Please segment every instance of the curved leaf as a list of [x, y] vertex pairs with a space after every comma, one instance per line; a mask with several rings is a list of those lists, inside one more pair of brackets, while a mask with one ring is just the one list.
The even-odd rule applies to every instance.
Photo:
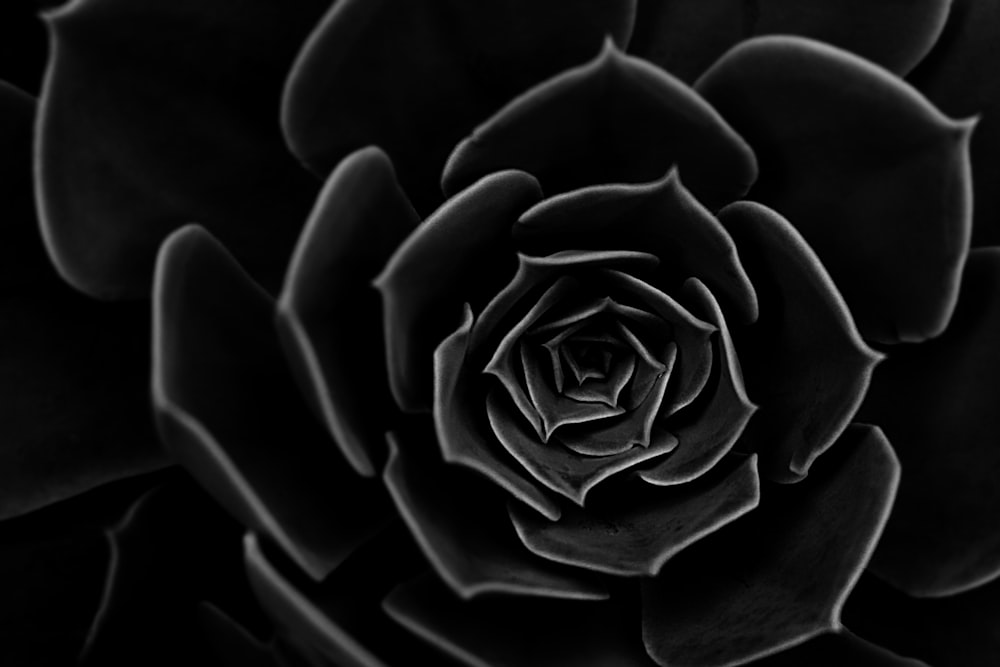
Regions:
[[764, 487], [760, 507], [725, 530], [718, 531], [680, 554], [653, 580], [643, 581], [643, 634], [648, 651], [663, 665], [739, 666], [803, 642], [819, 634], [839, 629], [840, 608], [866, 565], [889, 513], [899, 476], [899, 465], [886, 439], [877, 428], [858, 425], [847, 430], [833, 450], [818, 463], [808, 478], [798, 485]]
[[[597, 269], [610, 268], [626, 269], [634, 273], [649, 274], [657, 265], [659, 260], [651, 254], [639, 251], [609, 250], [601, 249], [590, 251], [566, 250], [543, 256], [517, 255], [518, 268], [512, 279], [489, 302], [479, 314], [473, 327], [470, 352], [476, 355], [496, 353], [493, 345], [499, 346], [504, 336], [535, 307], [535, 302], [525, 298], [534, 291], [547, 287], [549, 283], [562, 277], [572, 278], [576, 273], [585, 274]], [[592, 299], [596, 295], [578, 289], [576, 298], [567, 300], [552, 311], [556, 316], [539, 322], [539, 327], [557, 322], [559, 317], [571, 317], [571, 310], [579, 306], [581, 301]]]
[[1000, 353], [996, 345], [1000, 324], [1000, 248], [974, 249], [967, 265], [958, 307], [948, 330], [939, 338], [921, 345], [896, 347], [875, 373], [869, 393], [858, 417], [879, 424], [896, 444], [905, 473], [894, 510], [870, 569], [913, 596], [949, 595], [978, 586], [1000, 575], [1000, 539], [994, 518], [1000, 509], [1000, 491], [994, 481], [1000, 467], [1000, 453], [995, 445], [1000, 426], [995, 397], [1000, 390]]
[[[567, 408], [574, 402], [561, 396], [561, 405], [539, 404], [531, 394], [531, 382], [522, 382], [523, 370], [519, 372], [520, 360], [517, 351], [522, 348], [521, 338], [528, 329], [543, 315], [578, 289], [580, 285], [570, 276], [562, 276], [546, 289], [524, 317], [506, 333], [482, 372], [497, 379], [509, 395], [511, 400], [524, 419], [530, 423], [541, 441], [547, 442], [553, 430], [562, 424], [564, 419], [572, 417], [584, 421], [604, 415], [620, 413], [621, 409], [598, 404], [581, 405], [574, 415], [566, 415]], [[526, 273], [519, 270], [519, 275]]]
[[523, 211], [542, 197], [536, 179], [522, 172], [508, 171], [488, 176], [447, 202], [416, 229], [392, 256], [375, 282], [383, 298], [384, 328], [390, 385], [399, 406], [408, 411], [426, 411], [432, 404], [432, 355], [435, 348], [454, 327], [461, 315], [462, 304], [468, 302], [478, 310], [502, 288], [514, 271], [515, 256], [510, 241], [510, 228]]
[[288, 7], [265, 3], [233, 7], [221, 0], [177, 0], [136, 3], [125, 0], [76, 0], [46, 15], [52, 41], [52, 54], [42, 90], [36, 149], [37, 188], [41, 220], [49, 253], [65, 279], [80, 290], [100, 298], [145, 297], [149, 292], [158, 245], [171, 231], [194, 220], [208, 227], [269, 287], [277, 287], [297, 233], [315, 195], [315, 181], [286, 150], [276, 118], [282, 82], [298, 46], [330, 0], [307, 0]]
[[750, 148], [709, 104], [683, 83], [647, 62], [621, 54], [609, 40], [601, 54], [587, 64], [565, 71], [517, 97], [459, 144], [448, 160], [442, 179], [445, 193], [453, 193], [483, 175], [505, 168], [523, 169], [537, 176], [546, 192], [552, 194], [600, 184], [659, 180], [676, 162], [687, 187], [709, 208], [717, 208], [744, 195], [756, 178], [756, 160]]
[[846, 625], [864, 637], [902, 655], [915, 656], [930, 665], [959, 665], [971, 667], [990, 667], [1000, 661], [1000, 583], [996, 580], [972, 590], [941, 598], [912, 598], [873, 574], [865, 573], [845, 604], [843, 616]]
[[435, 383], [434, 418], [438, 442], [445, 461], [475, 470], [550, 520], [559, 519], [560, 509], [556, 502], [525, 476], [520, 468], [496, 439], [483, 413], [481, 402], [486, 394], [478, 370], [471, 368], [468, 360], [473, 318], [471, 310], [467, 304], [464, 322], [440, 344], [434, 355]]
[[693, 417], [693, 422], [671, 428], [678, 440], [677, 450], [659, 464], [640, 473], [640, 477], [651, 484], [663, 486], [689, 482], [705, 473], [727, 454], [740, 436], [757, 407], [746, 395], [739, 360], [721, 309], [709, 289], [693, 277], [685, 285], [685, 296], [694, 303], [693, 311], [719, 329], [717, 347], [718, 369], [715, 389], [703, 412]]
[[313, 170], [325, 176], [346, 154], [369, 143], [379, 145], [391, 156], [399, 171], [401, 184], [424, 215], [441, 202], [437, 178], [450, 150], [472, 127], [526, 88], [595, 54], [607, 34], [623, 45], [631, 32], [635, 0], [557, 0], [541, 4], [527, 0], [477, 2], [428, 0], [339, 0], [313, 32], [296, 61], [286, 87], [282, 118], [285, 134], [294, 153]]
[[915, 90], [881, 68], [847, 52], [807, 39], [778, 36], [751, 40], [731, 50], [700, 78], [695, 88], [747, 139], [759, 156], [761, 177], [748, 196], [780, 212], [797, 228], [822, 259], [850, 307], [863, 337], [885, 343], [914, 342], [941, 334], [951, 316], [970, 238], [971, 204], [968, 141], [975, 121], [954, 121], [944, 116]]
[[750, 3], [739, 0], [674, 0], [667, 2], [639, 0], [635, 28], [628, 51], [651, 61], [685, 81], [692, 81], [710, 67], [720, 55], [738, 43], [756, 36], [775, 34], [796, 35], [816, 39], [855, 53], [901, 75], [911, 70], [936, 43], [948, 15], [951, 0], [919, 0], [902, 3], [891, 0], [841, 0], [834, 2], [819, 0], [767, 0]]
[[660, 259], [660, 277], [654, 281], [655, 285], [668, 293], [679, 288], [688, 277], [698, 277], [716, 293], [734, 319], [742, 324], [754, 321], [757, 315], [756, 295], [739, 261], [738, 253], [731, 239], [718, 222], [688, 191], [680, 182], [676, 170], [671, 170], [666, 177], [650, 184], [632, 185], [598, 185], [551, 197], [537, 204], [522, 215], [513, 229], [514, 241], [519, 251], [527, 254], [542, 255], [572, 248], [597, 250], [618, 249], [647, 251]]
[[282, 354], [273, 324], [273, 302], [213, 237], [201, 228], [191, 226], [174, 233], [163, 246], [157, 270], [153, 322], [153, 402], [158, 425], [167, 448], [239, 522], [274, 539], [296, 563], [316, 579], [322, 579], [379, 526], [387, 508], [377, 485], [356, 475], [303, 402]]
[[[630, 443], [643, 438], [646, 444], [637, 443], [618, 453], [601, 456], [582, 456], [557, 442], [541, 443], [501, 393], [495, 390], [487, 396], [486, 407], [492, 431], [503, 446], [539, 483], [583, 507], [587, 493], [602, 481], [635, 465], [673, 450], [677, 444], [676, 438], [665, 432], [650, 433], [651, 427], [640, 420], [627, 419], [621, 439]], [[664, 378], [657, 396], [651, 395], [651, 400], [658, 403], [666, 384]], [[586, 424], [588, 429], [593, 428], [599, 429], [603, 420]]]
[[718, 472], [686, 485], [670, 488], [656, 488], [640, 484], [595, 507], [567, 509], [558, 522], [545, 522], [512, 505], [510, 515], [520, 539], [530, 551], [553, 561], [619, 576], [638, 576], [655, 577], [669, 560], [691, 545], [739, 518], [756, 507], [760, 498], [760, 487], [756, 467], [756, 456], [732, 458], [729, 465], [721, 464]]
[[608, 594], [599, 583], [585, 579], [568, 568], [563, 568], [534, 557], [521, 545], [509, 524], [502, 495], [485, 493], [479, 476], [469, 476], [457, 468], [445, 469], [445, 464], [437, 461], [433, 443], [419, 442], [427, 436], [389, 434], [390, 456], [383, 478], [401, 515], [424, 553], [439, 575], [457, 595], [467, 600], [488, 593], [495, 593], [587, 600], [605, 599]]
[[380, 607], [381, 600], [398, 583], [425, 571], [423, 560], [399, 527], [395, 525], [363, 545], [322, 583], [309, 580], [253, 533], [248, 533], [244, 540], [244, 561], [252, 589], [265, 613], [270, 617], [279, 636], [298, 658], [290, 664], [333, 664], [342, 667], [390, 667], [410, 663], [432, 665], [441, 664], [441, 655], [393, 624]]
[[374, 462], [382, 455], [385, 414], [394, 408], [387, 380], [379, 297], [369, 284], [395, 249], [420, 221], [396, 182], [391, 163], [379, 149], [367, 148], [348, 156], [330, 176], [296, 247], [277, 306], [279, 333], [303, 391], [356, 471], [368, 477], [375, 474]]
[[761, 660], [750, 663], [755, 667], [798, 667], [802, 665], [813, 667], [841, 667], [848, 665], [855, 667], [929, 667], [925, 663], [898, 655], [884, 648], [863, 639], [843, 628], [841, 630], [820, 635], [804, 643]]
[[[541, 417], [543, 442], [548, 442], [554, 432], [562, 426], [573, 424], [587, 424], [605, 417], [621, 414], [626, 410], [613, 401], [607, 400], [583, 400], [582, 394], [585, 380], [581, 380], [579, 386], [569, 388], [563, 393], [555, 392], [543, 374], [537, 352], [525, 341], [519, 345], [521, 369], [531, 402], [537, 412]], [[603, 379], [588, 378], [592, 384]]]
[[790, 224], [775, 212], [752, 202], [738, 202], [719, 212], [720, 221], [735, 240], [749, 274], [757, 290], [760, 312], [758, 322], [735, 335], [735, 345], [743, 367], [748, 397], [761, 407], [750, 421], [737, 448], [760, 452], [762, 475], [776, 481], [794, 482], [806, 475], [812, 462], [836, 440], [862, 402], [874, 366], [881, 357], [862, 342], [849, 311], [819, 259]]
[[157, 440], [148, 408], [148, 306], [144, 304], [102, 304], [80, 294], [61, 281], [47, 258], [39, 236], [31, 183], [31, 139], [35, 105], [30, 96], [0, 81], [0, 194], [5, 206], [0, 231], [0, 348], [5, 351], [0, 366], [0, 386], [4, 386], [3, 409], [0, 413], [0, 520], [26, 513], [112, 481], [164, 467], [169, 463]]
[[677, 346], [676, 367], [673, 372], [676, 378], [664, 400], [665, 408], [670, 411], [676, 411], [690, 404], [700, 393], [708, 380], [713, 361], [713, 355], [709, 337], [717, 330], [714, 326], [696, 317], [675, 299], [644, 281], [620, 271], [607, 269], [601, 271], [609, 285], [643, 308], [659, 316], [672, 327], [673, 338]]
[[994, 0], [951, 0], [951, 6], [943, 33], [932, 51], [910, 77], [911, 83], [943, 111], [955, 117], [976, 116], [979, 121], [972, 136], [970, 149], [972, 166], [974, 222], [972, 232], [973, 246], [1000, 245], [1000, 203], [995, 185], [1000, 179], [1000, 158], [995, 148], [1000, 142], [1000, 86], [993, 64], [997, 58], [996, 35], [1000, 29], [1000, 5]]
[[[141, 654], [144, 663], [166, 667], [184, 662], [198, 662], [212, 652], [207, 637], [200, 626], [199, 602], [206, 598], [238, 610], [259, 631], [267, 623], [256, 610], [243, 573], [232, 565], [240, 558], [242, 528], [228, 516], [188, 478], [171, 479], [142, 495], [116, 524], [105, 531], [111, 550], [110, 565], [103, 596], [81, 656], [81, 665], [126, 664]], [[147, 654], [150, 646], [158, 646], [157, 651]]]

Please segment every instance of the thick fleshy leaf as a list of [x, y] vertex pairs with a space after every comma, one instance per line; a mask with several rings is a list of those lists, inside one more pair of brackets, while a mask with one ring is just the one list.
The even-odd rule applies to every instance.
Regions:
[[719, 56], [738, 43], [756, 36], [775, 34], [797, 35], [832, 44], [880, 64], [898, 74], [905, 74], [927, 54], [939, 36], [948, 14], [950, 0], [919, 0], [908, 2], [889, 0], [840, 0], [833, 2], [794, 0], [767, 0], [748, 4], [742, 0], [673, 0], [669, 2], [654, 0], [639, 0], [635, 30], [628, 51], [653, 62], [685, 81], [693, 81], [713, 64]]
[[300, 238], [278, 304], [278, 325], [288, 355], [298, 376], [300, 386], [357, 473], [369, 476], [375, 475], [375, 463], [384, 448], [385, 414], [394, 408], [386, 379], [385, 346], [381, 325], [381, 304], [370, 284], [398, 245], [420, 221], [396, 182], [391, 162], [379, 149], [367, 148], [348, 156], [331, 175]]
[[796, 230], [773, 210], [750, 202], [738, 202], [720, 212], [719, 219], [736, 242], [748, 272], [757, 290], [760, 314], [758, 322], [740, 333], [734, 342], [743, 368], [747, 394], [760, 408], [749, 423], [737, 448], [758, 451], [761, 455], [761, 473], [774, 481], [794, 482], [806, 475], [812, 462], [833, 443], [852, 418], [868, 387], [873, 367], [882, 356], [869, 349], [861, 339], [846, 304], [818, 258]]
[[284, 358], [273, 325], [273, 301], [244, 272], [220, 244], [203, 229], [191, 225], [174, 233], [165, 243], [158, 263], [154, 299], [153, 336], [153, 401], [157, 420], [167, 448], [236, 519], [276, 541], [296, 563], [316, 579], [322, 579], [380, 524], [387, 508], [377, 483], [357, 476], [302, 400]]
[[672, 428], [679, 442], [675, 452], [658, 465], [640, 473], [641, 478], [654, 485], [670, 485], [688, 482], [700, 476], [722, 459], [732, 448], [758, 407], [746, 396], [740, 364], [721, 308], [708, 288], [694, 277], [685, 284], [685, 295], [692, 303], [692, 311], [719, 329], [716, 354], [718, 370], [712, 395], [702, 411], [693, 417], [693, 422]]
[[942, 598], [912, 598], [869, 572], [862, 576], [847, 602], [843, 614], [844, 623], [860, 635], [902, 655], [914, 656], [933, 666], [992, 667], [1000, 662], [1000, 581], [994, 581], [972, 590]]
[[0, 81], [0, 196], [5, 206], [0, 233], [0, 349], [5, 350], [0, 366], [0, 386], [5, 387], [0, 424], [0, 520], [20, 515], [120, 478], [154, 470], [169, 463], [158, 443], [148, 411], [148, 307], [144, 304], [101, 304], [83, 296], [61, 281], [47, 258], [38, 231], [31, 184], [31, 136], [35, 105], [29, 96]]
[[703, 479], [681, 487], [657, 488], [640, 484], [596, 507], [566, 510], [558, 522], [546, 522], [512, 505], [509, 513], [520, 539], [530, 551], [553, 561], [620, 576], [656, 576], [667, 561], [705, 536], [722, 528], [755, 508], [760, 500], [760, 488], [755, 456], [732, 458]]
[[735, 247], [731, 239], [711, 213], [680, 183], [676, 170], [671, 170], [667, 176], [653, 183], [637, 185], [597, 185], [546, 199], [524, 213], [513, 228], [513, 236], [519, 252], [535, 255], [544, 255], [567, 249], [628, 249], [648, 252], [660, 259], [660, 277], [653, 282], [668, 294], [679, 288], [688, 277], [696, 276], [712, 289], [736, 323], [745, 324], [754, 321], [757, 315], [756, 295], [742, 267]]
[[899, 479], [899, 464], [887, 441], [877, 428], [857, 424], [846, 431], [833, 450], [823, 457], [806, 480], [796, 485], [764, 487], [760, 508], [726, 529], [718, 532], [679, 555], [656, 579], [643, 582], [644, 636], [648, 651], [664, 665], [741, 665], [805, 641], [811, 637], [840, 627], [839, 615], [844, 601], [866, 564], [887, 518]]
[[626, 599], [591, 603], [500, 597], [464, 601], [455, 596], [436, 578], [425, 576], [398, 586], [386, 599], [383, 606], [389, 615], [416, 635], [466, 667], [654, 667], [635, 632], [638, 621], [636, 600]]
[[478, 472], [551, 520], [557, 520], [561, 511], [555, 501], [537, 485], [528, 479], [519, 466], [502, 447], [492, 432], [482, 408], [484, 393], [479, 370], [469, 366], [468, 356], [473, 320], [471, 309], [466, 305], [465, 321], [443, 341], [434, 354], [435, 392], [434, 415], [437, 438], [445, 461], [467, 467]]
[[995, 185], [1000, 179], [1000, 157], [995, 148], [1000, 142], [1000, 83], [995, 74], [997, 47], [995, 36], [1000, 30], [1000, 5], [994, 0], [951, 0], [951, 7], [945, 28], [935, 47], [910, 77], [911, 83], [944, 112], [955, 117], [977, 116], [979, 120], [972, 137], [970, 149], [972, 165], [974, 220], [972, 236], [973, 246], [1000, 245], [1000, 199]]
[[859, 418], [879, 424], [897, 447], [905, 474], [894, 511], [871, 565], [872, 570], [911, 595], [922, 596], [948, 595], [977, 586], [1000, 575], [1000, 537], [995, 518], [1000, 509], [1000, 489], [995, 481], [1000, 470], [1000, 452], [996, 445], [1000, 422], [995, 400], [1000, 390], [1000, 350], [996, 347], [1000, 324], [1000, 248], [974, 249], [966, 267], [959, 304], [949, 329], [938, 339], [915, 346], [898, 346], [875, 372], [868, 398], [859, 412]]
[[286, 137], [294, 153], [316, 172], [325, 175], [348, 153], [369, 143], [384, 147], [397, 166], [404, 187], [423, 214], [441, 202], [437, 179], [450, 149], [479, 122], [528, 87], [596, 54], [606, 34], [622, 45], [627, 42], [632, 26], [635, 0], [557, 0], [539, 4], [530, 0], [471, 3], [461, 0], [339, 0], [313, 32], [289, 76], [282, 115]]
[[484, 485], [479, 477], [440, 462], [432, 434], [390, 434], [390, 456], [383, 477], [398, 510], [426, 556], [439, 575], [455, 593], [466, 600], [488, 593], [499, 593], [585, 600], [605, 599], [608, 594], [596, 581], [589, 581], [573, 571], [534, 557], [521, 545], [508, 520], [503, 495]]
[[[504, 447], [539, 483], [579, 505], [583, 505], [588, 492], [602, 481], [639, 463], [667, 453], [676, 447], [678, 440], [668, 433], [658, 431], [655, 438], [647, 428], [643, 433], [644, 424], [635, 425], [630, 419], [623, 439], [635, 445], [617, 453], [600, 456], [584, 456], [561, 446], [558, 442], [542, 443], [501, 392], [492, 390], [485, 401], [491, 429]], [[588, 423], [586, 427], [598, 428], [601, 422]], [[634, 441], [645, 438], [645, 445]]]
[[298, 656], [292, 665], [336, 665], [340, 667], [393, 667], [404, 664], [449, 665], [441, 656], [392, 622], [381, 609], [381, 601], [397, 584], [426, 571], [426, 564], [401, 527], [395, 526], [378, 535], [362, 546], [322, 583], [311, 581], [254, 534], [248, 533], [244, 541], [244, 560], [251, 585], [263, 610], [271, 619], [279, 636]]
[[750, 664], [754, 667], [800, 667], [804, 665], [811, 667], [844, 667], [848, 665], [852, 667], [929, 667], [925, 663], [898, 655], [866, 640], [841, 627], [839, 631], [822, 634], [804, 643]]
[[723, 114], [754, 148], [760, 161], [761, 176], [749, 196], [783, 214], [816, 250], [844, 296], [864, 337], [886, 343], [919, 341], [943, 332], [954, 307], [961, 270], [967, 254], [971, 227], [971, 185], [968, 148], [974, 122], [953, 120], [945, 116], [911, 87], [884, 70], [845, 51], [806, 39], [783, 36], [759, 38], [732, 49], [699, 80], [695, 88]]
[[[142, 654], [144, 664], [167, 667], [188, 662], [198, 663], [212, 650], [200, 622], [199, 602], [206, 597], [238, 611], [258, 632], [266, 628], [266, 622], [256, 609], [242, 571], [232, 565], [240, 560], [242, 529], [187, 477], [178, 475], [141, 496], [117, 523], [106, 531], [111, 556], [103, 595], [81, 655], [81, 664], [97, 666], [129, 663]], [[149, 646], [157, 646], [157, 651], [149, 651]]]
[[715, 209], [744, 195], [757, 177], [757, 163], [750, 147], [705, 100], [683, 83], [650, 63], [622, 54], [609, 39], [600, 55], [588, 63], [565, 71], [519, 96], [479, 127], [456, 147], [445, 168], [442, 180], [445, 193], [453, 193], [486, 174], [505, 168], [522, 169], [536, 175], [549, 195], [598, 184], [647, 182], [662, 178], [676, 162], [687, 187], [705, 204]]
[[177, 0], [134, 3], [127, 0], [78, 0], [46, 15], [53, 41], [52, 54], [42, 93], [36, 153], [41, 220], [48, 250], [64, 278], [80, 290], [100, 298], [145, 297], [149, 292], [158, 245], [171, 231], [194, 220], [212, 230], [266, 286], [277, 288], [296, 235], [315, 195], [316, 182], [286, 150], [276, 118], [283, 80], [297, 49], [330, 0], [307, 0], [289, 8], [266, 3], [235, 10], [219, 0]]
[[515, 256], [510, 239], [510, 229], [520, 214], [542, 197], [536, 179], [522, 172], [508, 171], [489, 176], [448, 201], [412, 233], [393, 255], [374, 283], [383, 296], [384, 328], [390, 385], [398, 404], [407, 411], [426, 411], [432, 404], [432, 355], [435, 348], [452, 330], [460, 317], [463, 303], [469, 302], [478, 311], [499, 291], [514, 273]]

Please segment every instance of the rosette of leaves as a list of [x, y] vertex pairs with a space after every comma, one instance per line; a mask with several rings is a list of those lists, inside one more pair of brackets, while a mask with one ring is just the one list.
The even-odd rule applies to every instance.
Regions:
[[[898, 655], [970, 663], [992, 653], [985, 609], [997, 567], [994, 494], [983, 477], [991, 469], [994, 251], [990, 243], [989, 203], [972, 205], [972, 184], [989, 176], [990, 92], [955, 92], [983, 47], [984, 21], [965, 3], [876, 3], [865, 8], [805, 4], [561, 3], [534, 9], [523, 3], [337, 2], [286, 10], [254, 4], [236, 16], [204, 2], [134, 7], [110, 0], [83, 0], [48, 15], [53, 44], [36, 131], [36, 188], [45, 245], [63, 279], [92, 296], [116, 299], [154, 293], [152, 402], [166, 448], [237, 521], [248, 530], [241, 546], [250, 585], [276, 631], [266, 645], [212, 606], [202, 616], [224, 654], [267, 664], [391, 664], [418, 659], [474, 664], [918, 664]], [[130, 538], [164, 517], [156, 493], [141, 500], [111, 534], [116, 557], [86, 649], [92, 662], [115, 653], [115, 631], [130, 626], [127, 563], [150, 557]], [[89, 485], [145, 468], [116, 451], [92, 461]], [[193, 600], [208, 567], [172, 572]], [[887, 628], [879, 609], [907, 619], [909, 631]], [[73, 494], [71, 479], [50, 496]]]

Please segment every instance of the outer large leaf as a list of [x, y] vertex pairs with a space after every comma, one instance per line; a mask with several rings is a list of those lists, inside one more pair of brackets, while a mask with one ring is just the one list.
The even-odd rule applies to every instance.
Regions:
[[242, 571], [232, 565], [240, 559], [242, 528], [228, 516], [188, 478], [177, 475], [140, 497], [117, 523], [106, 531], [111, 555], [103, 596], [82, 655], [82, 664], [97, 667], [114, 664], [126, 664], [140, 658], [146, 664], [166, 667], [187, 662], [198, 663], [213, 652], [204, 629], [200, 624], [200, 601], [207, 598], [239, 612], [257, 632], [263, 632], [266, 622], [255, 607]]
[[401, 629], [382, 612], [381, 601], [398, 583], [425, 572], [425, 563], [400, 526], [394, 525], [365, 544], [335, 572], [321, 583], [309, 580], [269, 545], [253, 534], [247, 534], [244, 543], [244, 559], [251, 585], [264, 611], [272, 620], [279, 637], [296, 657], [289, 665], [335, 665], [339, 667], [395, 667], [404, 664], [439, 665], [449, 667], [452, 663], [443, 656]]
[[474, 131], [450, 156], [443, 177], [444, 192], [453, 193], [487, 173], [506, 168], [523, 169], [537, 176], [548, 195], [593, 185], [658, 180], [677, 162], [682, 179], [700, 201], [715, 209], [744, 195], [756, 178], [757, 166], [753, 152], [708, 103], [686, 85], [645, 61], [625, 56], [609, 41], [597, 58], [577, 68], [570, 69], [522, 94]]
[[868, 398], [859, 413], [860, 418], [880, 424], [897, 447], [905, 472], [898, 500], [872, 564], [873, 571], [910, 594], [920, 596], [946, 595], [974, 587], [1000, 575], [1000, 536], [995, 519], [1000, 509], [1000, 488], [996, 482], [1000, 469], [1000, 418], [995, 401], [1000, 389], [1000, 353], [997, 343], [1000, 326], [1000, 248], [973, 250], [964, 276], [958, 308], [948, 330], [940, 338], [920, 345], [896, 347], [883, 366], [876, 370]]
[[35, 106], [29, 97], [9, 85], [0, 83], [0, 197], [5, 203], [0, 232], [0, 385], [4, 391], [0, 422], [0, 519], [22, 514], [105, 483], [167, 465], [167, 460], [157, 442], [148, 410], [148, 307], [144, 304], [101, 304], [79, 294], [59, 279], [48, 260], [40, 240], [31, 192], [31, 125]]
[[860, 580], [844, 609], [844, 622], [857, 633], [902, 655], [914, 656], [936, 667], [992, 667], [1000, 661], [1000, 582], [995, 581], [972, 590], [944, 598], [913, 598], [901, 592], [873, 574], [867, 573]]
[[974, 203], [973, 245], [982, 246], [1000, 243], [1000, 201], [995, 185], [1000, 179], [1000, 159], [996, 147], [1000, 141], [1000, 81], [995, 75], [995, 64], [1000, 56], [996, 36], [1000, 30], [1000, 4], [994, 0], [951, 0], [951, 7], [945, 29], [933, 50], [910, 77], [911, 83], [945, 112], [957, 117], [977, 116], [980, 120], [972, 137], [971, 150]]
[[693, 81], [729, 48], [746, 39], [767, 34], [787, 34], [808, 37], [854, 52], [899, 74], [905, 74], [931, 49], [943, 28], [951, 2], [947, 0], [918, 0], [907, 2], [891, 0], [764, 0], [750, 3], [739, 0], [639, 0], [636, 25], [629, 51], [649, 60], [687, 81]]
[[584, 603], [569, 601], [524, 599], [509, 597], [463, 601], [452, 595], [446, 587], [432, 577], [425, 576], [401, 585], [392, 591], [385, 601], [385, 609], [395, 620], [463, 665], [470, 667], [651, 667], [653, 664], [643, 650], [635, 631], [638, 621], [636, 600], [630, 596], [618, 601]]
[[281, 351], [274, 328], [273, 302], [246, 274], [218, 242], [200, 227], [186, 227], [173, 234], [164, 246], [158, 266], [154, 304], [153, 400], [158, 424], [168, 449], [240, 522], [276, 541], [310, 576], [321, 580], [377, 528], [387, 507], [376, 483], [357, 476], [302, 400]]
[[41, 216], [48, 249], [63, 276], [77, 288], [101, 298], [148, 295], [158, 245], [173, 229], [195, 221], [212, 229], [267, 286], [277, 286], [300, 225], [315, 194], [316, 183], [286, 151], [277, 120], [281, 86], [295, 52], [330, 0], [304, 0], [291, 6], [268, 3], [230, 3], [219, 0], [77, 0], [47, 15], [52, 37], [52, 54], [42, 93], [36, 155]]
[[381, 151], [369, 147], [351, 155], [332, 173], [301, 236], [290, 265], [278, 307], [279, 331], [302, 388], [351, 464], [361, 474], [372, 476], [384, 446], [385, 414], [394, 408], [386, 375], [385, 348], [378, 295], [370, 283], [400, 242], [420, 222], [405, 196], [400, 190], [390, 162]]
[[288, 142], [297, 156], [319, 174], [325, 175], [348, 153], [367, 144], [378, 144], [388, 152], [399, 170], [401, 183], [424, 215], [441, 201], [437, 180], [451, 147], [478, 123], [528, 87], [594, 55], [608, 33], [620, 44], [626, 43], [632, 27], [634, 0], [558, 0], [542, 3], [526, 0], [468, 2], [464, 0], [341, 0], [335, 4], [310, 37], [291, 72], [285, 94], [283, 122]]
[[821, 633], [839, 628], [841, 607], [868, 560], [888, 515], [899, 478], [899, 464], [879, 429], [858, 424], [850, 428], [803, 483], [781, 487], [772, 485], [762, 489], [762, 504], [757, 510], [681, 553], [656, 579], [643, 583], [644, 635], [648, 651], [664, 665], [730, 666], [743, 664], [802, 642]]
[[803, 478], [813, 461], [834, 442], [860, 405], [870, 380], [872, 368], [881, 356], [869, 349], [860, 337], [846, 305], [819, 259], [789, 223], [768, 208], [748, 202], [737, 202], [719, 213], [720, 220], [736, 241], [749, 274], [757, 290], [760, 309], [759, 322], [739, 333], [735, 340], [749, 397], [761, 407], [750, 421], [738, 446], [760, 452], [762, 476], [778, 481], [791, 482]]
[[942, 332], [954, 307], [960, 275], [968, 249], [971, 219], [971, 186], [967, 145], [974, 122], [947, 119], [915, 90], [878, 67], [847, 52], [810, 40], [784, 36], [754, 39], [733, 49], [700, 78], [696, 87], [747, 140], [759, 156], [761, 177], [749, 196], [777, 210], [795, 226], [818, 253], [850, 307], [864, 337], [882, 342], [919, 341]]

